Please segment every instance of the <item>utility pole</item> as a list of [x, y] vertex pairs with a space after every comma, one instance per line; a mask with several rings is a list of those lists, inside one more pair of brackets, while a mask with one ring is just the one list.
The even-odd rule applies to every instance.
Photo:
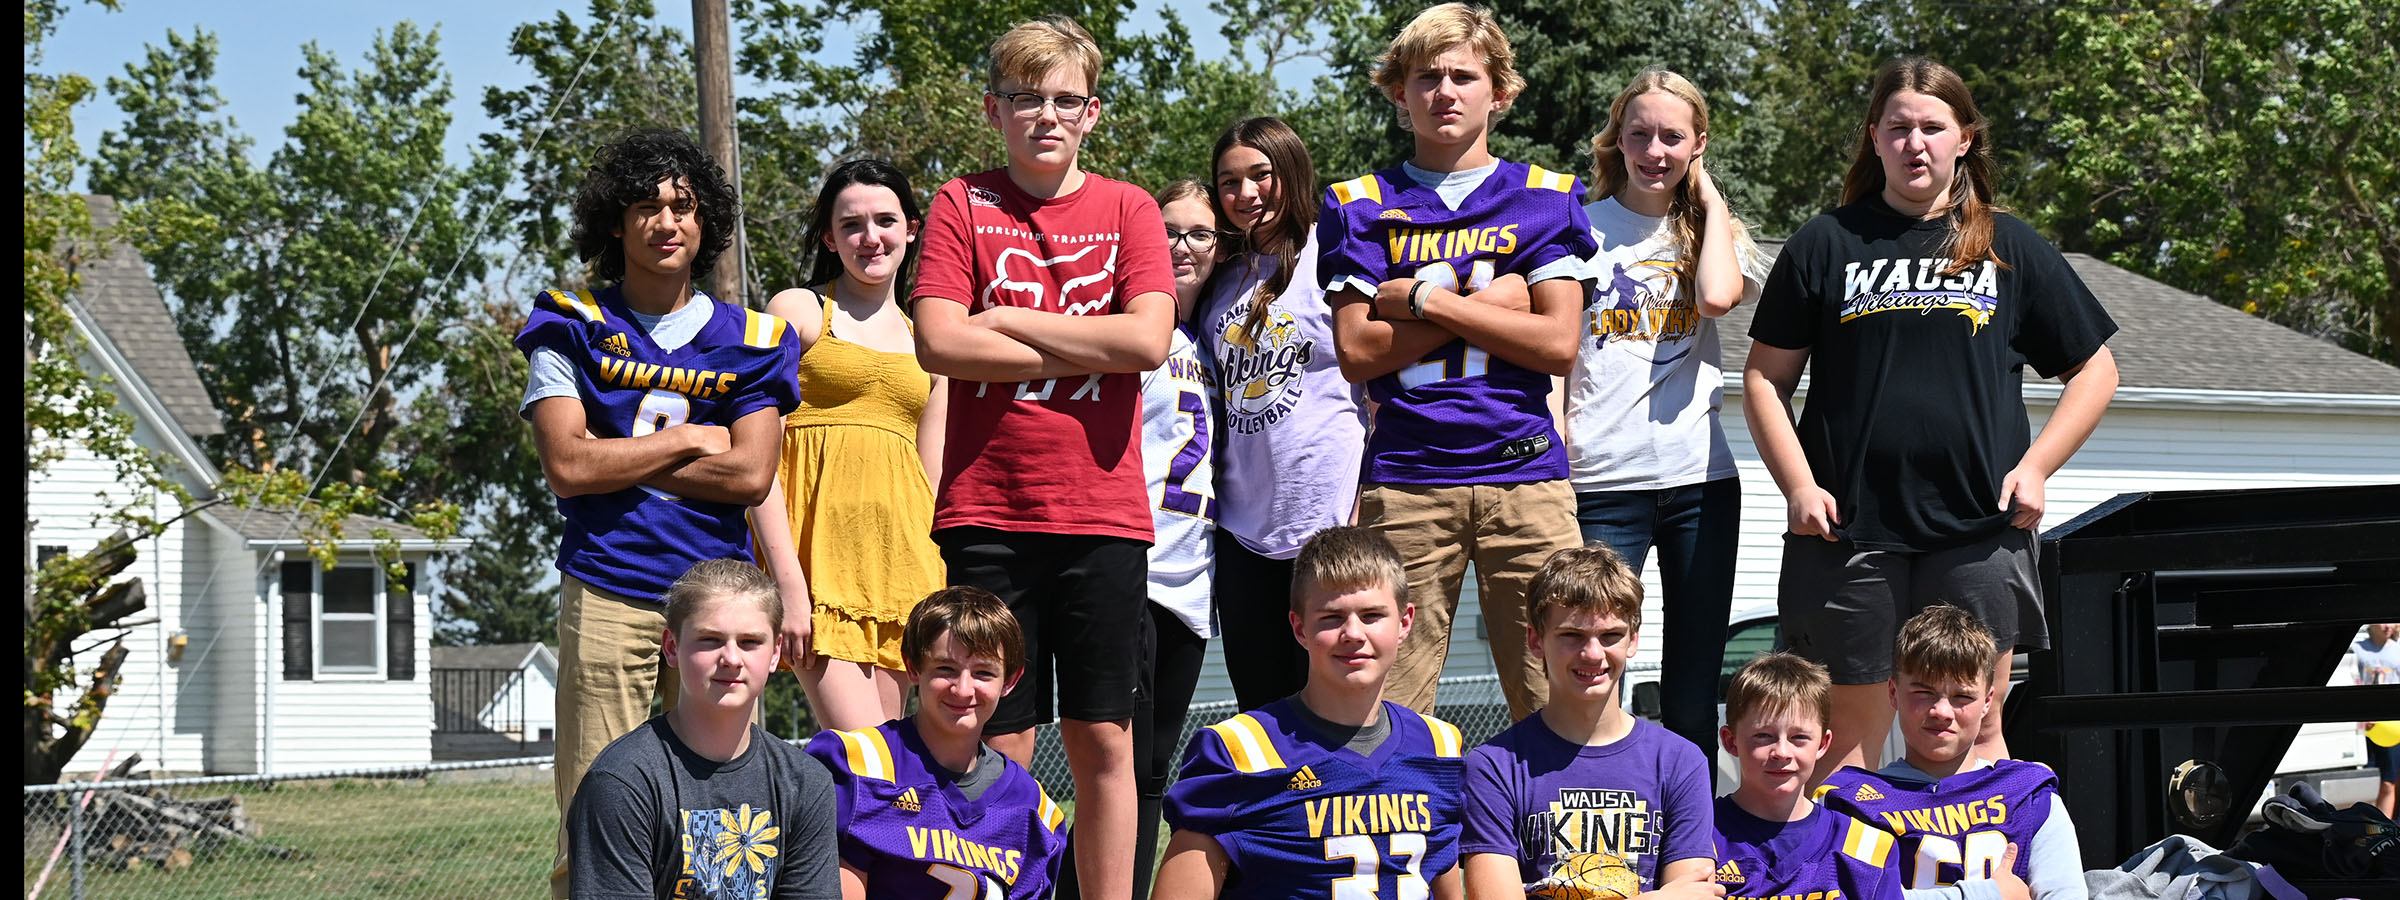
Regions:
[[[741, 190], [738, 142], [736, 134], [730, 56], [730, 25], [726, 0], [693, 0], [694, 42], [698, 68], [697, 83], [702, 144], [724, 170], [737, 197]], [[743, 261], [746, 255], [745, 228], [741, 218], [736, 219], [733, 243], [716, 261], [705, 290], [713, 297], [724, 302], [745, 303]]]

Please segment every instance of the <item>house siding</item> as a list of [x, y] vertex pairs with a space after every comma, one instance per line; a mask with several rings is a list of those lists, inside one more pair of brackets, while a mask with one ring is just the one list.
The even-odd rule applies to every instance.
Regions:
[[[270, 617], [265, 649], [268, 689], [273, 692], [268, 769], [277, 773], [427, 764], [432, 758], [433, 713], [429, 672], [430, 597], [440, 589], [421, 553], [406, 557], [421, 573], [416, 591], [409, 595], [417, 626], [415, 677], [405, 680], [388, 680], [378, 676], [321, 675], [313, 681], [283, 680], [279, 618]], [[363, 555], [343, 559], [345, 563], [365, 560]]]
[[[2113, 407], [2077, 455], [2046, 483], [2047, 508], [2041, 528], [2052, 528], [2119, 494], [2143, 491], [2230, 489], [2400, 482], [2400, 414], [2330, 414], [2302, 406], [2192, 410], [2139, 406]], [[1775, 604], [1786, 505], [1752, 444], [1737, 392], [1728, 391], [1721, 419], [1742, 480], [1743, 508], [1732, 613]], [[1491, 673], [1488, 645], [1476, 636], [1480, 621], [1471, 572], [1456, 616], [1444, 676]], [[1644, 619], [1635, 663], [1656, 662], [1664, 644], [1662, 595], [1654, 563], [1645, 567]], [[1221, 645], [1208, 653], [1194, 703], [1232, 700]], [[2054, 408], [2049, 404], [2028, 399], [2029, 412], [2036, 434]]]

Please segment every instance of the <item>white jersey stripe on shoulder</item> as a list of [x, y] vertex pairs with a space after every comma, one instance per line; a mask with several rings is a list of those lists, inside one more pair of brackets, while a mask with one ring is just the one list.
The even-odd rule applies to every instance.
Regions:
[[1428, 726], [1437, 755], [1446, 758], [1456, 758], [1461, 756], [1462, 752], [1463, 737], [1459, 729], [1447, 722], [1429, 715], [1421, 716]]
[[846, 760], [852, 773], [859, 777], [892, 782], [894, 777], [891, 753], [879, 730], [868, 729], [860, 731], [835, 731], [836, 736], [844, 743]]
[[1247, 774], [1278, 770], [1285, 766], [1270, 737], [1251, 714], [1243, 714], [1209, 727], [1223, 740], [1238, 770]]
[[1847, 833], [1843, 842], [1843, 852], [1847, 855], [1877, 867], [1884, 867], [1887, 857], [1895, 842], [1893, 836], [1852, 817], [1847, 824]]

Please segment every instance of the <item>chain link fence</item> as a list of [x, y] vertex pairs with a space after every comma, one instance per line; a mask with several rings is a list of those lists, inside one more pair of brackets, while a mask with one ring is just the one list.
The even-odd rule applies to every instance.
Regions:
[[[261, 776], [222, 776], [29, 786], [24, 788], [23, 887], [25, 897], [176, 899], [187, 898], [295, 898], [523, 897], [543, 895], [555, 848], [557, 817], [548, 756], [418, 767]], [[1443, 679], [1435, 714], [1459, 727], [1470, 747], [1509, 725], [1508, 709], [1494, 675]], [[1072, 802], [1072, 783], [1053, 725], [1040, 731], [1033, 772], [1057, 800]], [[1188, 711], [1178, 751], [1197, 729], [1232, 716], [1237, 708], [1231, 702], [1194, 705]]]

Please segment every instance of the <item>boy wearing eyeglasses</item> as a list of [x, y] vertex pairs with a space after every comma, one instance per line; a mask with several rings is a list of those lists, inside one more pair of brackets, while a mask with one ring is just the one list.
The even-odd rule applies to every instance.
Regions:
[[1084, 897], [1130, 900], [1138, 785], [1129, 724], [1136, 707], [1151, 519], [1140, 452], [1140, 374], [1163, 364], [1174, 319], [1175, 289], [1159, 208], [1143, 190], [1079, 170], [1076, 154], [1103, 112], [1096, 86], [1104, 63], [1092, 36], [1068, 18], [1051, 17], [1018, 24], [991, 45], [983, 113], [1007, 145], [1007, 166], [949, 181], [936, 192], [922, 235], [920, 273], [912, 294], [921, 366], [950, 378], [950, 410], [934, 527], [952, 585], [981, 587], [1003, 597], [1025, 630], [1029, 671], [984, 727], [986, 742], [1023, 766], [1032, 762], [1033, 727], [1050, 719], [1054, 692], [1075, 793], [1074, 876]]

